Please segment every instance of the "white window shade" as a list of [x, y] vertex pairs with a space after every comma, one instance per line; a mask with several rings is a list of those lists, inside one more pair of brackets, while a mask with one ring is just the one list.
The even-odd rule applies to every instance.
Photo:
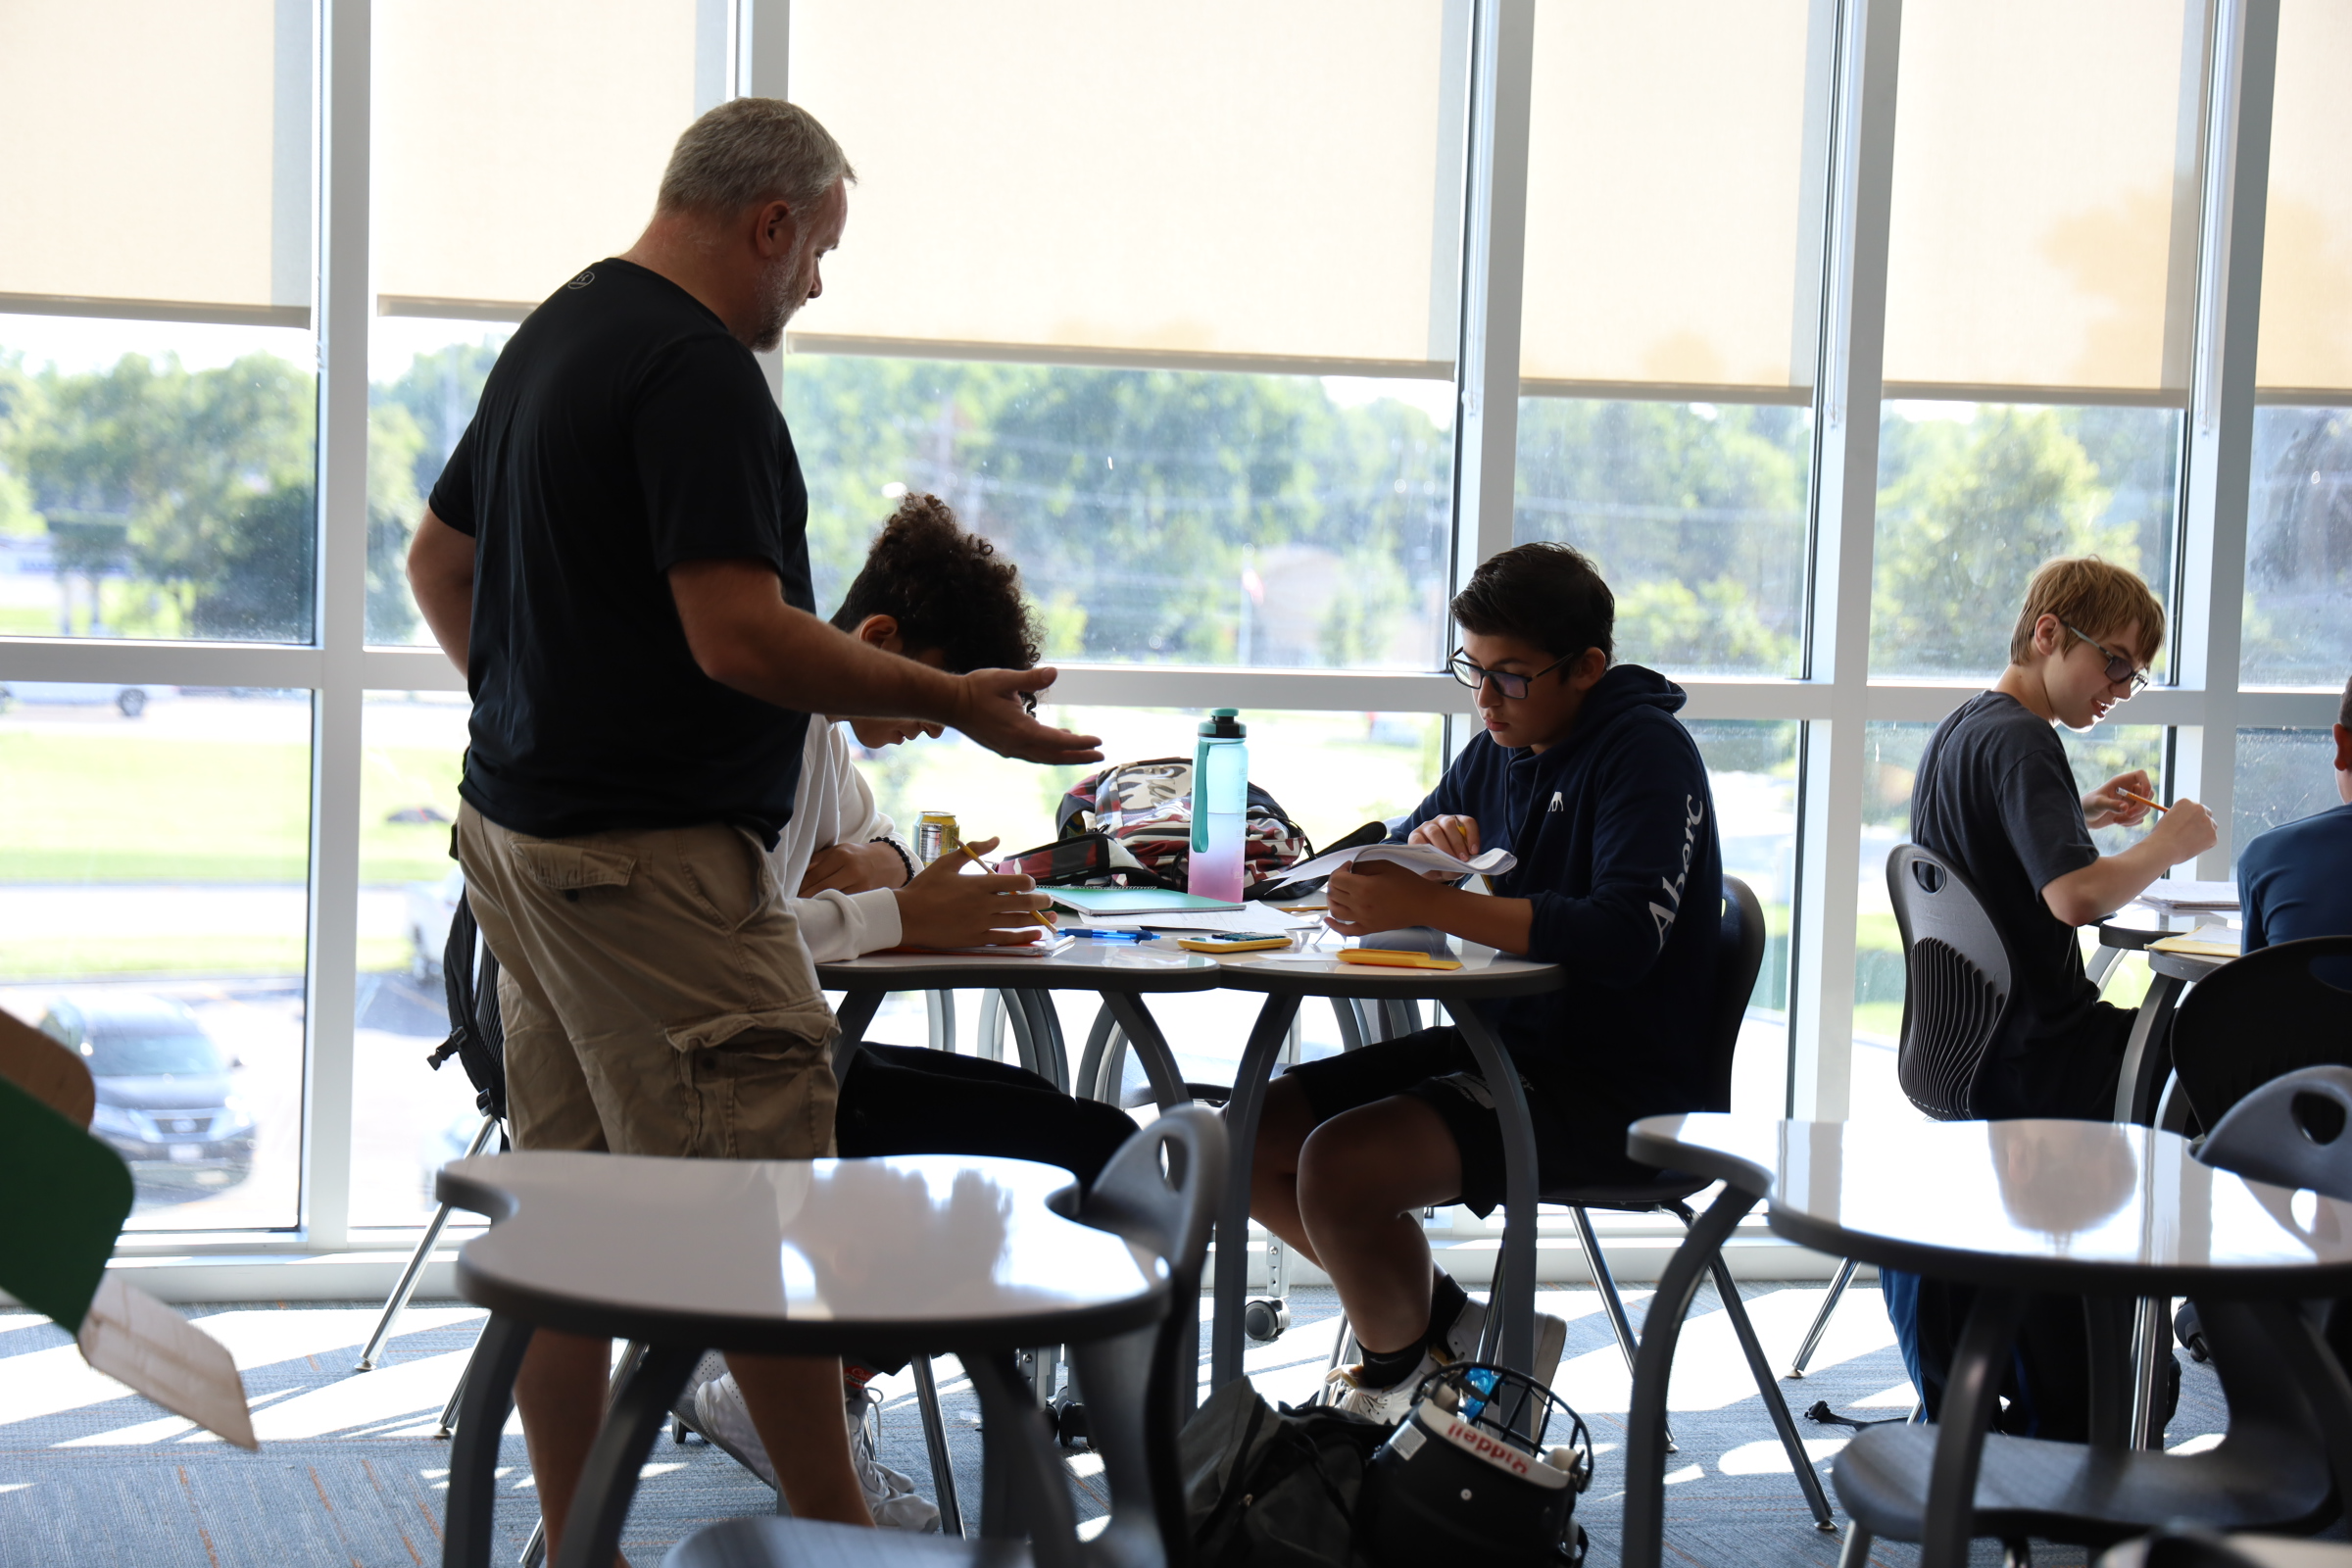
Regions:
[[2088, 401], [2180, 402], [2186, 388], [2194, 285], [2204, 4], [2165, 0], [1912, 0], [1903, 9], [1890, 234], [1885, 374], [1894, 394], [1996, 397], [2013, 390]]
[[2352, 69], [2352, 7], [2341, 0], [2282, 0], [2269, 178], [2257, 380], [2267, 396], [2291, 403], [2298, 393], [2320, 392], [2336, 402], [2352, 387], [2352, 94], [2346, 94], [2346, 73]]
[[677, 137], [704, 107], [718, 101], [726, 49], [723, 9], [692, 0], [386, 0], [373, 13], [372, 229], [379, 309], [392, 314], [516, 318], [587, 265], [632, 245], [653, 211], [662, 172]]
[[1689, 388], [1800, 402], [1815, 367], [1831, 9], [1808, 0], [1545, 0], [1536, 11], [1521, 363], [1526, 391], [1641, 396], [1645, 389]]
[[843, 246], [826, 264], [824, 294], [798, 318], [797, 350], [1448, 375], [1456, 331], [1467, 8], [1431, 0], [1200, 0], [1183, 6], [1011, 0], [980, 5], [940, 0], [797, 0], [792, 8], [791, 93], [837, 136], [859, 174]]
[[309, 0], [125, 0], [98, 6], [83, 0], [14, 0], [0, 7], [0, 310], [308, 325], [312, 272], [312, 36]]

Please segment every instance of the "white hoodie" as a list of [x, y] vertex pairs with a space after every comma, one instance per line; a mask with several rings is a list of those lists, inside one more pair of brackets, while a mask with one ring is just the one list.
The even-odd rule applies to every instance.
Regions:
[[829, 889], [806, 900], [795, 896], [816, 852], [839, 845], [858, 846], [885, 837], [912, 856], [890, 817], [880, 812], [869, 788], [854, 766], [844, 727], [810, 715], [794, 810], [769, 858], [777, 882], [800, 926], [802, 938], [814, 962], [840, 961], [902, 943], [902, 927], [895, 890], [878, 888], [850, 895]]

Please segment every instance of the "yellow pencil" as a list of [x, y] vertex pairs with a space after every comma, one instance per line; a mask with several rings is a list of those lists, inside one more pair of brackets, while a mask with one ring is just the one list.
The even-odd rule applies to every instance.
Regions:
[[2160, 813], [2168, 811], [2170, 808], [2132, 792], [2119, 788], [2118, 793], [2127, 799], [2148, 807]]

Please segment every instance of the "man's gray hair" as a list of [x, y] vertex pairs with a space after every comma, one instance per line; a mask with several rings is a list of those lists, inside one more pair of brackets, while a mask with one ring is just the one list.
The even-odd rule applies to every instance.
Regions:
[[743, 96], [701, 115], [679, 137], [660, 186], [659, 208], [731, 215], [759, 203], [781, 200], [797, 215], [808, 213], [837, 182], [856, 180], [855, 172], [834, 137], [806, 110], [780, 99]]

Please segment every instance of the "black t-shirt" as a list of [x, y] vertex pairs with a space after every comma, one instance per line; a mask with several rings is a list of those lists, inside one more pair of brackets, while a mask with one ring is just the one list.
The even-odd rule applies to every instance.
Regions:
[[788, 604], [813, 611], [806, 539], [807, 492], [787, 428], [757, 361], [710, 310], [672, 282], [630, 263], [609, 258], [565, 283], [521, 324], [493, 367], [474, 417], [434, 487], [429, 506], [441, 520], [477, 541], [467, 677], [473, 705], [462, 794], [495, 823], [540, 837], [729, 820], [774, 843], [792, 811], [807, 719], [709, 679], [693, 660], [664, 573], [678, 562], [755, 558], [775, 567]]
[[2098, 859], [2065, 750], [2050, 724], [2006, 694], [1985, 691], [1945, 718], [1924, 752], [1911, 801], [1911, 832], [1916, 843], [1951, 860], [1973, 884], [2007, 942], [2014, 969], [2011, 999], [1972, 1105], [1979, 1115], [2101, 1115], [2102, 1094], [2111, 1095], [2125, 1013], [2102, 1003], [2085, 973], [2077, 930], [2058, 919], [2040, 895], [2046, 884]]

